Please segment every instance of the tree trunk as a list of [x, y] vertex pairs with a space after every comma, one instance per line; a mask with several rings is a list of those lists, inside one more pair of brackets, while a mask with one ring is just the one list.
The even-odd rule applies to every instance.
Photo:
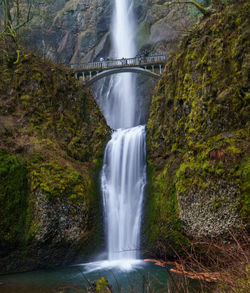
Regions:
[[3, 0], [4, 9], [5, 13], [5, 17], [4, 22], [5, 24], [5, 28], [12, 23], [12, 20], [10, 10], [9, 0]]
[[195, 1], [182, 1], [185, 3], [194, 5], [200, 12], [206, 16], [211, 14], [208, 10]]

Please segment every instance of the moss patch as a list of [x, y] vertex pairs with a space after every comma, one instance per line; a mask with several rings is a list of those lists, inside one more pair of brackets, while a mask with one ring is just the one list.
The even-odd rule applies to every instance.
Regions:
[[14, 246], [25, 241], [27, 213], [28, 203], [28, 190], [27, 169], [23, 160], [15, 155], [9, 155], [0, 151], [0, 203], [1, 207], [0, 222], [0, 245], [3, 247], [7, 247], [10, 245]]
[[161, 250], [161, 256], [163, 253], [165, 257], [173, 255], [175, 251], [179, 251], [182, 250], [188, 246], [188, 239], [183, 234], [183, 230], [179, 216], [178, 204], [175, 187], [169, 180], [168, 171], [168, 167], [160, 174], [156, 177], [155, 171], [152, 166], [148, 166], [149, 171], [148, 174], [148, 179], [150, 188], [148, 191], [148, 197], [146, 203], [148, 207], [146, 215], [146, 224], [147, 230], [145, 231], [148, 241], [148, 249], [150, 249], [150, 253], [154, 253], [156, 257], [159, 256], [159, 247]]
[[[25, 261], [28, 269], [46, 265], [45, 258], [51, 258], [51, 263], [58, 263], [57, 251], [67, 251], [73, 255], [79, 250], [84, 251], [93, 242], [97, 243], [100, 238], [101, 223], [100, 200], [96, 173], [100, 170], [104, 149], [109, 136], [109, 129], [103, 116], [89, 90], [75, 79], [70, 70], [46, 60], [42, 60], [38, 57], [21, 49], [19, 61], [15, 62], [16, 49], [11, 40], [3, 39], [0, 43], [0, 79], [4, 82], [0, 83], [0, 139], [1, 206], [4, 211], [1, 221], [4, 226], [0, 234], [1, 246], [8, 242], [13, 249], [8, 250], [1, 259], [2, 267], [0, 271], [9, 270], [14, 264], [15, 257], [10, 258], [17, 248], [22, 256], [23, 266]], [[40, 247], [46, 243], [46, 256], [38, 256], [35, 264], [29, 262], [28, 255], [32, 259]], [[10, 47], [9, 52], [1, 49]], [[28, 246], [30, 254], [25, 253]]]
[[[184, 204], [180, 199], [184, 197], [191, 197], [195, 189], [198, 195], [213, 193], [213, 182], [228, 182], [228, 186], [234, 186], [230, 189], [237, 194], [233, 204], [235, 213], [241, 214], [246, 224], [249, 220], [249, 203], [247, 199], [249, 176], [249, 112], [249, 19], [247, 13], [250, 7], [244, 0], [238, 3], [229, 5], [222, 11], [204, 19], [192, 33], [182, 41], [180, 50], [168, 60], [164, 73], [158, 84], [152, 101], [147, 129], [148, 161], [152, 164], [155, 171], [152, 178], [152, 199], [155, 203], [155, 211], [160, 211], [159, 218], [168, 210], [168, 204], [173, 195], [173, 189], [176, 194], [179, 209], [174, 210], [173, 215], [179, 214], [179, 219], [185, 218], [180, 209]], [[148, 224], [149, 230], [157, 234], [155, 240], [162, 236], [160, 221], [156, 226], [153, 221]], [[175, 224], [171, 224], [171, 229], [166, 225], [162, 225], [167, 231], [175, 228]], [[220, 203], [219, 196], [213, 203], [219, 208]], [[148, 217], [157, 218], [153, 216], [154, 211], [150, 210]], [[216, 209], [210, 213], [216, 215]], [[182, 226], [186, 226], [182, 220]], [[235, 195], [231, 194], [230, 199]]]

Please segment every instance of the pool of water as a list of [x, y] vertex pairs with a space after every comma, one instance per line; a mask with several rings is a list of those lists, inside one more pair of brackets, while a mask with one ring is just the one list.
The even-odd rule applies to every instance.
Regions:
[[30, 272], [5, 275], [0, 276], [0, 293], [41, 293], [64, 292], [86, 292], [86, 288], [90, 288], [93, 281], [105, 276], [112, 288], [112, 292], [121, 292], [121, 287], [123, 293], [128, 292], [147, 292], [146, 290], [147, 286], [150, 286], [150, 292], [168, 292], [166, 288], [169, 286], [175, 287], [178, 282], [185, 282], [185, 287], [190, 287], [189, 292], [199, 292], [201, 283], [193, 280], [182, 281], [179, 276], [171, 275], [169, 273], [169, 268], [164, 268], [157, 266], [152, 263], [148, 263], [141, 261], [137, 261], [122, 263], [102, 261], [103, 262], [97, 262], [85, 264], [81, 264], [67, 267], [50, 270], [41, 270]]

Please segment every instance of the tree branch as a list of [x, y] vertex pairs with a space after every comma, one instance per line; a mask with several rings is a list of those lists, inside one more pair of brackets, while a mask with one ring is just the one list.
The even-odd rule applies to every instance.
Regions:
[[25, 20], [22, 20], [24, 21], [20, 23], [16, 26], [15, 27], [14, 29], [17, 30], [26, 24], [30, 21], [32, 17], [31, 14], [32, 2], [30, 2], [29, 5], [27, 15]]
[[167, 6], [173, 5], [176, 4], [191, 4], [195, 6], [203, 15], [207, 16], [211, 14], [211, 11], [205, 8], [195, 1], [191, 0], [187, 1], [177, 1], [179, 0], [172, 2], [166, 2], [161, 5], [155, 5], [161, 7], [162, 5]]

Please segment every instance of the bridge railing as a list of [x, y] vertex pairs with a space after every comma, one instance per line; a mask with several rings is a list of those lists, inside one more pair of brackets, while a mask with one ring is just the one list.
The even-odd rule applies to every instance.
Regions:
[[153, 56], [145, 57], [141, 56], [132, 58], [125, 58], [113, 60], [105, 60], [101, 62], [83, 63], [75, 64], [71, 64], [71, 68], [73, 69], [80, 70], [97, 70], [116, 67], [135, 66], [151, 64], [163, 63], [166, 61], [167, 57], [166, 55], [155, 55], [157, 56]]

